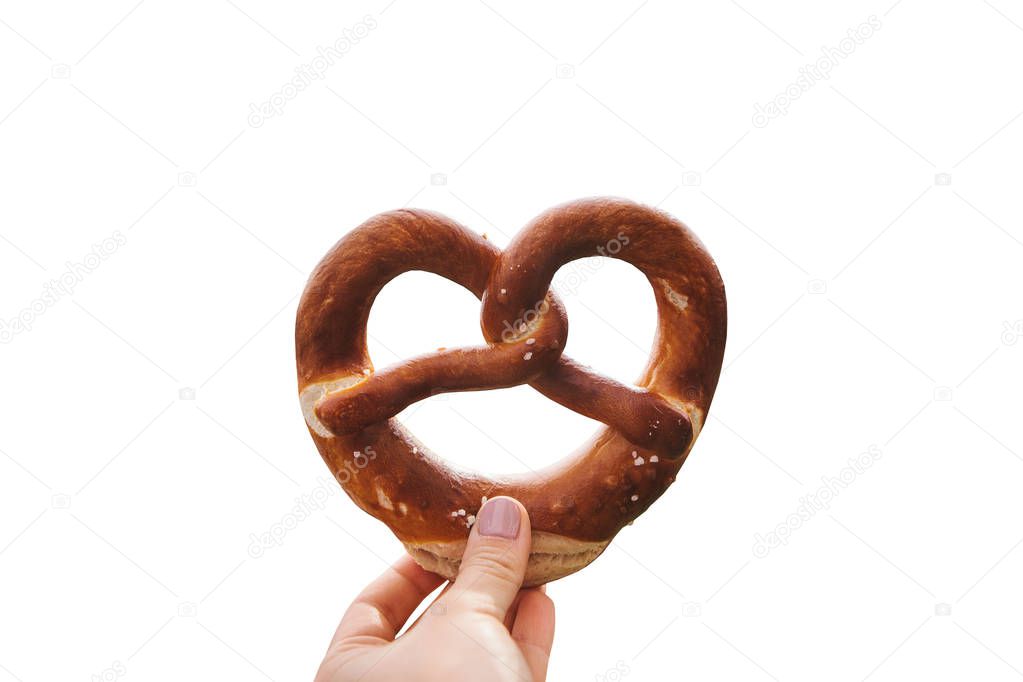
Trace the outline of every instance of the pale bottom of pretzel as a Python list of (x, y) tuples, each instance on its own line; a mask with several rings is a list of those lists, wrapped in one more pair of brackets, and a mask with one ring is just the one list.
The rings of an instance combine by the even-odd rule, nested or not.
[[(594, 542), (577, 540), (561, 535), (535, 530), (532, 534), (532, 548), (523, 585), (529, 587), (546, 583), (576, 572), (594, 560), (610, 542)], [(465, 539), (454, 541), (416, 543), (408, 542), (404, 543), (407, 551), (419, 565), (448, 579), (453, 579), (457, 574), (466, 543)]]

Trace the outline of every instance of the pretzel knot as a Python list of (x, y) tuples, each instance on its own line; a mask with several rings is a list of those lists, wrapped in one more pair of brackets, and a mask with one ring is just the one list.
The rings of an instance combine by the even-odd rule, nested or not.
[[(530, 513), (534, 544), (525, 582), (538, 585), (580, 569), (600, 554), (616, 533), (645, 510), (673, 481), (705, 419), (720, 373), (726, 330), (725, 293), (719, 274), (706, 249), (684, 225), (662, 212), (620, 199), (590, 199), (562, 205), (542, 214), (517, 235), (503, 252), (481, 237), (439, 214), (405, 209), (375, 216), (340, 240), (314, 270), (296, 314), (296, 345), (301, 409), (319, 451), (347, 493), (364, 510), (386, 523), (422, 566), (451, 578), (456, 572), (473, 517), (487, 497), (504, 494), (518, 498)], [(576, 454), (536, 473), (492, 479), (450, 468), (392, 418), (411, 404), (438, 393), (503, 388), (525, 383), (570, 409), (607, 425)], [(658, 310), (658, 326), (650, 361), (635, 386), (625, 386), (576, 363), (563, 354), (569, 329), (563, 304), (549, 288), (556, 270), (574, 259), (596, 255), (619, 258), (643, 271), (653, 288)], [(366, 323), (375, 297), (387, 282), (409, 270), (432, 272), (464, 286), (482, 301), (481, 324), (486, 346), (436, 351), (375, 371), (366, 348)]]

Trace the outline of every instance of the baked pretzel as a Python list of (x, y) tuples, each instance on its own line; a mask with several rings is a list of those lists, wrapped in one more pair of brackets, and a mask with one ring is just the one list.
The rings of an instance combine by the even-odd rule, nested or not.
[[(438, 214), (420, 210), (399, 210), (378, 215), (351, 231), (333, 247), (312, 273), (297, 311), (296, 344), (300, 404), (310, 432), (323, 458), (354, 503), (389, 527), (421, 566), (451, 579), (456, 574), (474, 516), (489, 496), (506, 495), (518, 499), (529, 512), (533, 535), (525, 585), (538, 585), (577, 571), (597, 557), (619, 531), (646, 510), (674, 480), (705, 420), (719, 377), (726, 335), (726, 302), (723, 284), (714, 262), (698, 239), (681, 223), (662, 212), (624, 200), (601, 198), (566, 203), (542, 214), (517, 235), (503, 252), (479, 235)], [(560, 404), (607, 425), (574, 454), (538, 472), (492, 478), (451, 469), (393, 418), (406, 407), (435, 393), (507, 387), (527, 383)], [(654, 289), (659, 323), (650, 360), (636, 386), (626, 386), (583, 367), (562, 354), (567, 339), (567, 319), (562, 304), (549, 289), (555, 271), (570, 260), (597, 255), (619, 258), (642, 270)], [(481, 300), (484, 346), (436, 351), (375, 371), (367, 351), (366, 325), (375, 297), (390, 280), (411, 269), (432, 272), (460, 284)]]

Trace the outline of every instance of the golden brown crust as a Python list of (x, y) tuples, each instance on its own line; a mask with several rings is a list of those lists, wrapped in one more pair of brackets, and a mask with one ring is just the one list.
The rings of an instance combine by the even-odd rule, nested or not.
[[(523, 583), (526, 588), (546, 583), (581, 569), (602, 553), (608, 543), (577, 540), (535, 530), (532, 534), (532, 548)], [(454, 579), (458, 572), (466, 544), (465, 538), (456, 541), (417, 543), (404, 542), (407, 551), (421, 566), (448, 579)]]
[[(364, 510), (386, 523), (422, 563), (458, 568), (454, 557), (485, 497), (512, 495), (527, 507), (535, 535), (555, 552), (535, 551), (530, 563), (530, 585), (558, 578), (592, 561), (621, 528), (639, 516), (672, 483), (706, 417), (720, 371), (726, 332), (725, 289), (711, 257), (687, 227), (662, 212), (621, 199), (580, 200), (551, 209), (532, 221), (502, 253), (484, 239), (447, 218), (430, 212), (405, 210), (377, 215), (339, 240), (315, 270), (299, 305), (296, 328), (299, 389), (303, 412), (320, 453), (349, 496)], [(438, 392), (498, 388), (527, 383), (557, 402), (609, 425), (575, 453), (538, 472), (493, 479), (451, 469), (392, 418), (406, 406)], [(561, 354), (568, 334), (563, 306), (548, 289), (555, 270), (573, 259), (597, 255), (620, 258), (643, 270), (655, 291), (659, 322), (650, 361), (635, 387), (624, 386), (580, 366)], [(366, 321), (375, 296), (390, 279), (412, 269), (434, 272), (466, 287), (482, 301), (481, 323), (488, 346), (439, 351), (375, 372), (366, 351)]]

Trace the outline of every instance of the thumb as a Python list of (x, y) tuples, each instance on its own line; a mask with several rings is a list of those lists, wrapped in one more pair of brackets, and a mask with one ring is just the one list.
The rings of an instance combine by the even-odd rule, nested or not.
[(478, 514), (469, 536), (458, 574), (447, 596), (447, 601), (452, 607), (484, 613), (502, 621), (522, 586), (531, 546), (531, 531), (527, 511), (518, 501), (508, 497), (497, 497), (487, 501)]

